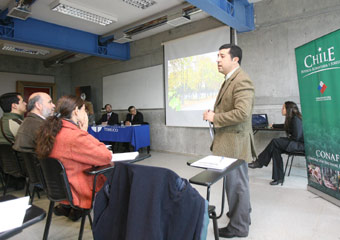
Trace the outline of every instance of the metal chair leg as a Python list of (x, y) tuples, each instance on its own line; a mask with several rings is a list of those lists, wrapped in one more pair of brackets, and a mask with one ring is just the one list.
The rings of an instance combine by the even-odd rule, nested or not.
[(49, 230), (51, 222), (54, 205), (54, 202), (52, 201), (51, 200), (49, 206), (48, 215), (46, 221), (45, 227), (44, 231), (43, 240), (47, 240), (48, 238)]
[(87, 214), (87, 213), (88, 212), (84, 211), (82, 213), (81, 225), (80, 227), (78, 240), (82, 240), (83, 232), (86, 218)]
[(7, 190), (9, 183), (10, 179), (10, 175), (7, 174), (7, 175), (4, 188), (3, 196), (5, 196), (7, 192)]
[(294, 155), (292, 155), (291, 158), (291, 162), (288, 174), (289, 177), (290, 175), (290, 174), (293, 162), (294, 158)]
[(209, 213), (211, 214), (210, 218), (213, 220), (213, 224), (214, 234), (215, 240), (219, 240), (219, 236), (218, 227), (216, 213), (214, 210), (213, 212)]
[(92, 223), (93, 225), (92, 218), (90, 212), (86, 215), (88, 216), (91, 228), (92, 230)]

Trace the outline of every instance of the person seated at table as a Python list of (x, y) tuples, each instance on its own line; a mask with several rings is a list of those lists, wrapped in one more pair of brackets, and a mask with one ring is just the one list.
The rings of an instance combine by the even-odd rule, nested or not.
[(110, 104), (106, 104), (104, 108), (105, 108), (106, 112), (107, 113), (103, 114), (100, 120), (95, 123), (98, 125), (118, 125), (119, 123), (118, 118), (118, 114), (114, 113), (112, 110), (112, 106)]
[(281, 125), (277, 124), (272, 125), (272, 127), (277, 128), (283, 127), (286, 131), (287, 137), (274, 138), (264, 150), (263, 152), (259, 154), (258, 159), (248, 164), (248, 168), (261, 168), (268, 165), (271, 159), (273, 159), (273, 164), (272, 177), (273, 181), (270, 182), (270, 185), (277, 185), (283, 182), (284, 179), (283, 162), (281, 154), (285, 152), (298, 152), (304, 151), (304, 141), (302, 125), (302, 116), (297, 106), (294, 102), (288, 101), (283, 104), (282, 109), (282, 115), (285, 116), (285, 123)]
[(125, 124), (127, 126), (135, 125), (138, 124), (142, 124), (144, 122), (143, 115), (140, 111), (139, 113), (134, 106), (130, 106), (128, 109), (128, 113), (129, 112), (126, 117)]
[[(61, 161), (65, 168), (71, 188), (74, 206), (87, 209), (91, 208), (93, 181), (94, 177), (86, 174), (84, 170), (94, 166), (102, 166), (110, 163), (112, 157), (111, 152), (107, 149), (105, 145), (92, 136), (87, 132), (88, 124), (88, 117), (85, 110), (85, 104), (83, 100), (78, 97), (72, 96), (63, 96), (58, 101), (56, 107), (54, 116), (49, 117), (41, 127), (38, 133), (36, 151), (38, 158), (43, 159), (47, 157), (55, 158)], [(61, 202), (65, 205), (59, 205), (54, 209), (55, 215), (61, 215), (68, 216), (71, 220), (76, 221), (81, 217), (81, 212), (69, 207), (69, 202)], [(105, 181), (105, 176), (99, 176), (97, 183), (96, 192), (102, 187)]]

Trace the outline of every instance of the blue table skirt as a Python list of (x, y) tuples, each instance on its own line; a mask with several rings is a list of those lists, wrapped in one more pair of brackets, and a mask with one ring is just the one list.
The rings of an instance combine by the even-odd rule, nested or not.
[(130, 142), (131, 145), (134, 146), (136, 152), (139, 148), (150, 146), (150, 130), (149, 125), (140, 125), (138, 126), (90, 126), (88, 129), (89, 134), (90, 134), (96, 138), (101, 141), (114, 142)]

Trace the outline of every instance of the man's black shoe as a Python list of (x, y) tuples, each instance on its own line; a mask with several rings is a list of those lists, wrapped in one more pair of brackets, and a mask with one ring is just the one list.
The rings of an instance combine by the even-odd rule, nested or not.
[(270, 185), (275, 185), (282, 184), (283, 183), (283, 179), (278, 179), (280, 180), (274, 180), (270, 182)]
[(226, 228), (228, 227), (223, 227), (225, 228), (220, 228), (219, 231), (219, 237), (227, 238), (242, 237), (247, 237), (248, 235), (248, 233), (244, 234), (236, 234), (231, 232)]
[(262, 166), (258, 161), (254, 161), (250, 163), (249, 162), (248, 167), (253, 169), (258, 168), (262, 168)]

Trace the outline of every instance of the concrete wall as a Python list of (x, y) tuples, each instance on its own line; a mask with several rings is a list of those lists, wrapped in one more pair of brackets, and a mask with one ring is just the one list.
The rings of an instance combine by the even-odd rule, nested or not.
[[(243, 68), (247, 71), (252, 78), (254, 82), (256, 90), (255, 112), (260, 113), (264, 112), (268, 114), (269, 122), (279, 122), (285, 120), (281, 115), (281, 107), (284, 101), (292, 100), (298, 103), (300, 102), (297, 76), (296, 71), (295, 48), (340, 28), (340, 1), (336, 0), (325, 0), (321, 1), (313, 0), (265, 0), (255, 4), (256, 27), (255, 31), (238, 35), (238, 44), (242, 47), (244, 54)], [(273, 136), (273, 133), (258, 133), (255, 138), (257, 149), (261, 151)]]
[(43, 75), (54, 76), (55, 82), (56, 83), (57, 97), (58, 98), (63, 95), (71, 93), (71, 70), (70, 72), (71, 66), (69, 65), (65, 65), (60, 67), (48, 68), (44, 67), (42, 60), (33, 59), (29, 58), (12, 56), (8, 55), (0, 55), (0, 72), (18, 73), (22, 74)]

